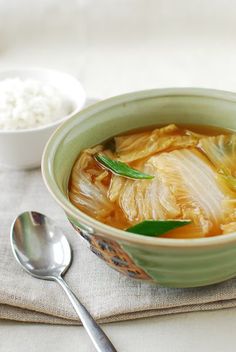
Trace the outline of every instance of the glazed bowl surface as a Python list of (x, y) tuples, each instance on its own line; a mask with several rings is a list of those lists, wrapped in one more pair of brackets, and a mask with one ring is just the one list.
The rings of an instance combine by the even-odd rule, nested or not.
[(96, 145), (113, 136), (132, 129), (156, 125), (166, 125), (171, 123), (211, 125), (236, 130), (236, 95), (228, 92), (196, 88), (175, 88), (173, 89), (160, 89), (137, 92), (108, 99), (98, 103), (80, 112), (60, 126), (50, 139), (45, 149), (42, 161), (42, 171), (44, 180), (48, 189), (63, 209), (74, 228), (87, 242), (93, 252), (115, 269), (131, 277), (156, 283), (170, 287), (192, 287), (203, 286), (223, 281), (236, 276), (236, 233), (199, 239), (183, 239), (155, 238), (132, 234), (103, 224), (90, 217), (75, 207), (69, 200), (67, 196), (68, 183), (72, 167), (80, 151), (86, 148)]

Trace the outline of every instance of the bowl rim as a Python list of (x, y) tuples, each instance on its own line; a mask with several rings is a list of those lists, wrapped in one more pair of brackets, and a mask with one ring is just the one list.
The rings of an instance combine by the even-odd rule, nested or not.
[(100, 112), (108, 108), (112, 108), (113, 106), (137, 100), (149, 99), (152, 97), (175, 96), (200, 96), (218, 99), (236, 103), (236, 94), (228, 91), (204, 88), (186, 87), (174, 88), (160, 88), (133, 92), (120, 95), (100, 101), (82, 110), (58, 127), (46, 144), (43, 154), (41, 166), (43, 180), (48, 190), (56, 201), (68, 215), (82, 223), (81, 228), (84, 226), (85, 230), (91, 233), (97, 232), (105, 235), (112, 240), (119, 240), (125, 243), (131, 243), (134, 245), (141, 245), (147, 247), (185, 248), (213, 247), (236, 242), (236, 232), (222, 235), (202, 238), (186, 239), (177, 239), (145, 236), (129, 233), (124, 231), (102, 223), (94, 219), (77, 208), (72, 204), (63, 192), (59, 188), (53, 174), (53, 164), (56, 151), (58, 146), (68, 132), (73, 128), (73, 124), (77, 124), (77, 120), (84, 121), (87, 117), (91, 117), (95, 113)]
[[(50, 74), (50, 73), (66, 77), (74, 82), (78, 86), (78, 90), (80, 98), (76, 102), (76, 107), (68, 114), (50, 123), (41, 126), (30, 128), (6, 130), (0, 130), (0, 135), (18, 134), (30, 132), (42, 131), (47, 129), (52, 128), (62, 123), (71, 117), (79, 112), (84, 106), (87, 98), (85, 90), (82, 85), (80, 81), (74, 76), (66, 72), (53, 69), (46, 68), (40, 67), (13, 67), (0, 70), (0, 75), (5, 73), (18, 72), (28, 72), (33, 74), (33, 72), (43, 73)], [(32, 74), (32, 79), (34, 78)]]

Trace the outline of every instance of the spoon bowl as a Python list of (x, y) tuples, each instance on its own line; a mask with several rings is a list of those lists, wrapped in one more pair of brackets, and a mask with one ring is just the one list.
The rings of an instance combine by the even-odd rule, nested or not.
[(72, 255), (70, 246), (66, 238), (61, 229), (57, 227), (51, 219), (40, 213), (31, 211), (32, 212), (24, 212), (16, 218), (12, 226), (11, 235), (11, 242), (14, 254), (17, 260), (25, 270), (35, 277), (45, 279), (51, 280), (56, 276), (62, 276), (70, 266)]

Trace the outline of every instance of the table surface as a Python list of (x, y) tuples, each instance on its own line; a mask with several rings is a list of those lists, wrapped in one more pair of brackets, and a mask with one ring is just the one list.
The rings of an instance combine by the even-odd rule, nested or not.
[[(164, 352), (197, 352), (202, 351), (227, 352), (231, 352), (235, 350), (236, 309), (226, 309), (226, 310), (210, 312), (200, 312), (167, 316), (116, 323), (102, 325), (104, 329), (112, 340), (118, 351), (123, 352), (155, 352), (159, 351)], [(83, 327), (50, 326), (44, 325), (15, 323), (2, 321), (0, 324), (0, 351), (9, 352), (17, 351), (22, 352), (28, 351), (33, 352), (54, 351), (59, 352), (93, 352), (94, 348), (88, 338)]]
[[(235, 65), (236, 60), (235, 31), (235, 4), (231, 1), (199, 1), (195, 3), (187, 0), (175, 1), (150, 0), (147, 7), (146, 0), (119, 0), (119, 7), (114, 0), (101, 0), (97, 2), (81, 0), (67, 2), (67, 7), (55, 0), (43, 0), (39, 2), (31, 2), (27, 0), (7, 2), (0, 0), (0, 28), (1, 32), (0, 51), (0, 69), (15, 66), (40, 66), (58, 69), (72, 73), (81, 80), (89, 96), (102, 98), (130, 91), (157, 87), (180, 86), (198, 86), (236, 91), (236, 82)], [(168, 352), (233, 351), (236, 322), (236, 309), (226, 309), (221, 311), (207, 312), (197, 312), (103, 325), (105, 330), (111, 338), (118, 350), (126, 352), (157, 351)], [(22, 351), (38, 352), (47, 351), (89, 352), (95, 351), (82, 327), (51, 326), (8, 322), (1, 321), (0, 326), (0, 350), (5, 352)]]

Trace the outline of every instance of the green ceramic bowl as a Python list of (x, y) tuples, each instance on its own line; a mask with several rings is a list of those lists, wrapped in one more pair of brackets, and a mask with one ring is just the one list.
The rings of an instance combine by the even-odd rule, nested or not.
[(113, 228), (95, 220), (79, 210), (69, 202), (67, 195), (67, 187), (72, 167), (79, 153), (82, 149), (96, 145), (110, 137), (135, 128), (158, 124), (180, 123), (211, 125), (232, 129), (236, 129), (236, 95), (232, 93), (206, 89), (180, 88), (182, 89), (159, 89), (128, 94), (112, 98), (98, 103), (80, 112), (58, 128), (49, 141), (44, 152), (42, 163), (42, 169), (44, 180), (49, 190), (63, 209), (75, 229), (89, 244), (92, 251), (115, 269), (131, 277), (146, 280), (170, 287), (191, 287), (202, 286), (223, 281), (236, 276), (236, 233), (215, 237), (199, 239), (180, 239), (154, 238), (137, 235)]

